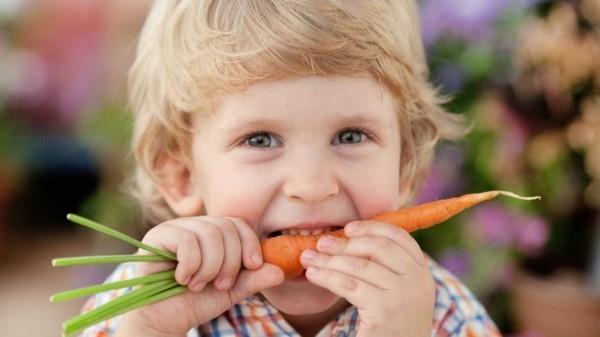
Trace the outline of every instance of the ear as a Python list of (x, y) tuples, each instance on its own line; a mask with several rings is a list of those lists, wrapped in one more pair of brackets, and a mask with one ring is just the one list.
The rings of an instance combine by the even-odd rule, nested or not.
[(200, 215), (203, 209), (203, 200), (200, 194), (200, 189), (196, 185), (191, 170), (185, 164), (169, 155), (165, 155), (161, 157), (157, 166), (160, 171), (160, 178), (157, 182), (157, 189), (174, 213), (180, 217), (184, 217)]

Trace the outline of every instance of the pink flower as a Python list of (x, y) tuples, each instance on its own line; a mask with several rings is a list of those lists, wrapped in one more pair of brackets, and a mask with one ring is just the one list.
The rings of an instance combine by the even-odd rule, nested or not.
[(24, 120), (36, 126), (71, 125), (94, 103), (99, 91), (105, 65), (105, 47), (104, 34), (107, 29), (102, 2), (88, 0), (76, 2), (61, 0), (35, 9), (41, 14), (35, 17), (37, 21), (19, 27), (21, 37), (19, 41), (18, 53), (12, 52), (12, 77), (8, 86), (9, 102), (13, 110), (22, 115)]

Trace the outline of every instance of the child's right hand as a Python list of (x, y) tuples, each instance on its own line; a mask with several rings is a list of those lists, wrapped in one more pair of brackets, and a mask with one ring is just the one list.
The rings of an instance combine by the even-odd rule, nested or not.
[[(201, 216), (190, 218), (181, 218), (165, 222), (151, 229), (145, 236), (142, 241), (147, 244), (175, 253), (178, 261), (176, 265), (175, 277), (178, 283), (188, 286), (189, 290), (172, 298), (146, 306), (125, 314), (116, 335), (121, 336), (185, 336), (190, 329), (207, 322), (223, 313), (243, 298), (265, 289), (275, 286), (283, 282), (284, 274), (280, 268), (270, 264), (263, 264), (259, 238), (250, 226), (241, 218)], [(139, 263), (135, 276), (142, 276), (175, 267), (174, 263), (166, 262)], [(149, 254), (141, 250), (139, 254)]]

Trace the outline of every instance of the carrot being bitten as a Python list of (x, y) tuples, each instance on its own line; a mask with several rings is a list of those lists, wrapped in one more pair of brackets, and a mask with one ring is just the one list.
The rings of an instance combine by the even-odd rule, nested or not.
[[(487, 191), (487, 192), (468, 194), (457, 197), (435, 201), (380, 214), (370, 219), (391, 224), (402, 228), (409, 232), (430, 227), (442, 222), (466, 209), (484, 201), (490, 200), (499, 195), (503, 195), (524, 200), (531, 200), (540, 199), (540, 197), (523, 197), (508, 191)], [(316, 244), (320, 237), (328, 235), (345, 238), (344, 230), (339, 230), (318, 235), (283, 235), (263, 240), (261, 243), (264, 261), (278, 266), (284, 271), (286, 279), (292, 278), (302, 275), (303, 269), (300, 260), (301, 253), (306, 249), (315, 249)]]

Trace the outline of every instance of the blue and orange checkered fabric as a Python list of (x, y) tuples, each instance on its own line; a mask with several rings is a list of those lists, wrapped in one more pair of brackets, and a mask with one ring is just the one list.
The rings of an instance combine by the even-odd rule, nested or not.
[[(496, 326), (480, 303), (468, 289), (454, 276), (431, 259), (427, 259), (436, 285), (435, 309), (431, 337), (496, 337), (501, 335)], [(294, 330), (274, 307), (260, 295), (256, 294), (246, 298), (218, 317), (207, 323), (189, 332), (187, 337), (201, 337), (205, 336), (224, 337), (301, 337), (299, 333)], [(360, 322), (358, 311), (355, 307), (351, 306), (339, 314), (320, 331), (316, 337), (348, 337), (355, 336)], [(87, 329), (83, 332), (82, 337), (113, 337), (121, 317), (117, 317)], [(82, 311), (88, 311), (130, 291), (131, 287), (95, 295), (88, 300)], [(134, 277), (135, 264), (121, 264), (105, 282), (111, 282)]]

